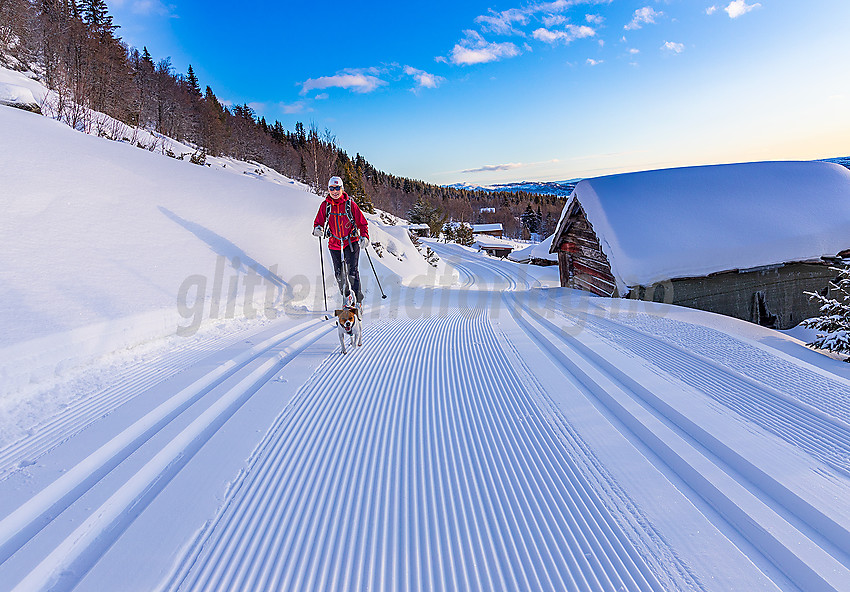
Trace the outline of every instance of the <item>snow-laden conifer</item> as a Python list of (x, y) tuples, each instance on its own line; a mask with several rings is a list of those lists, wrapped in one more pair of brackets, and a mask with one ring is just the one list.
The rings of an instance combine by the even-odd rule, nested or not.
[[(830, 282), (830, 286), (837, 294), (838, 298), (831, 298), (816, 292), (805, 292), (811, 299), (819, 302), (821, 316), (802, 321), (802, 326), (818, 331), (816, 339), (807, 345), (814, 348), (830, 351), (850, 356), (850, 265), (843, 268), (832, 268), (839, 273), (837, 278)], [(844, 360), (850, 362), (850, 357)]]

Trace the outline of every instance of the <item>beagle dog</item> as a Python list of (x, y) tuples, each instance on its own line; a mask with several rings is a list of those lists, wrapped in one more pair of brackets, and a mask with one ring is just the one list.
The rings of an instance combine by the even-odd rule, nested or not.
[(356, 308), (345, 307), (345, 308), (333, 311), (337, 318), (339, 339), (342, 349), (342, 354), (346, 354), (345, 336), (349, 335), (351, 347), (362, 346), (362, 329)]

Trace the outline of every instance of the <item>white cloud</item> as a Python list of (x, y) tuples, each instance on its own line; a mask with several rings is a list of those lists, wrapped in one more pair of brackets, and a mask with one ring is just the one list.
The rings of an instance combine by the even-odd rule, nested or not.
[(666, 41), (661, 47), (662, 50), (669, 51), (674, 53), (679, 54), (683, 52), (685, 48), (684, 44), (670, 41)]
[(552, 27), (566, 22), (566, 18), (562, 15), (550, 15), (542, 17), (542, 21), (545, 27)]
[(441, 83), (445, 81), (443, 77), (419, 70), (410, 66), (404, 66), (404, 72), (405, 74), (414, 78), (419, 88), (437, 88)]
[(457, 65), (470, 65), (497, 61), (501, 59), (514, 57), (520, 54), (520, 50), (515, 44), (507, 42), (503, 43), (487, 42), (478, 32), (466, 30), (467, 38), (454, 46), (451, 53), (451, 62)]
[[(573, 6), (610, 4), (613, 0), (564, 0), (542, 1), (538, 0), (523, 7), (499, 11), (490, 10), (488, 14), (479, 16), (474, 20), (480, 27), (480, 32), (469, 30), (465, 31), (466, 38), (458, 42), (447, 57), (441, 56), (434, 59), (439, 62), (449, 62), (460, 65), (467, 65), (491, 62), (519, 55), (525, 51), (532, 51), (531, 46), (526, 43), (519, 47), (512, 43), (503, 43), (489, 42), (484, 39), (481, 32), (501, 35), (515, 35), (527, 37), (528, 33), (522, 27), (528, 27), (532, 21), (541, 22), (545, 27), (536, 29), (532, 34), (535, 39), (549, 43), (560, 41), (568, 43), (576, 39), (595, 36), (597, 31), (592, 27), (568, 24), (568, 19), (560, 13)], [(595, 14), (586, 14), (586, 21), (593, 26), (604, 23), (604, 18)], [(562, 26), (562, 30), (552, 30)]]
[(755, 3), (751, 5), (747, 5), (746, 0), (733, 0), (724, 10), (726, 11), (730, 18), (735, 19), (757, 8), (761, 7), (761, 3)]
[(590, 58), (586, 59), (586, 64), (589, 66), (596, 66), (604, 62), (603, 60), (597, 60)]
[(313, 79), (309, 79), (302, 84), (302, 89), (300, 94), (304, 95), (308, 93), (312, 90), (321, 90), (329, 88), (341, 88), (353, 91), (359, 93), (367, 93), (372, 92), (381, 86), (388, 84), (379, 78), (374, 71), (352, 70), (331, 76), (326, 76)]
[(467, 169), (460, 172), (464, 173), (490, 172), (497, 171), (502, 171), (511, 170), (524, 167), (525, 165), (522, 163), (505, 163), (507, 164), (491, 165), (484, 165), (481, 167), (474, 169)]
[(711, 15), (715, 13), (718, 9), (719, 7), (715, 5), (713, 5), (709, 7), (705, 11), (707, 15)]
[(646, 24), (654, 24), (656, 18), (663, 16), (664, 12), (655, 11), (655, 9), (649, 6), (643, 8), (637, 9), (634, 14), (631, 22), (623, 27), (627, 30), (632, 30), (639, 29)]
[(587, 26), (567, 25), (565, 30), (550, 31), (550, 30), (543, 28), (538, 29), (533, 32), (533, 36), (535, 39), (549, 43), (554, 43), (559, 41), (563, 41), (569, 43), (577, 39), (591, 37), (596, 35), (596, 31), (592, 28)]
[(513, 170), (521, 168), (528, 168), (547, 164), (558, 163), (559, 159), (551, 159), (553, 160), (531, 163), (509, 163), (494, 165), (484, 165), (478, 168), (462, 170), (461, 173), (467, 174), (471, 173), (488, 172)]
[(486, 32), (491, 32), (502, 35), (511, 34), (522, 34), (513, 27), (514, 23), (525, 26), (528, 22), (528, 14), (526, 10), (520, 9), (510, 9), (498, 13), (491, 11), (491, 15), (483, 15), (476, 18), (475, 21), (482, 25), (482, 30)]
[(630, 54), (635, 55), (640, 53), (640, 50), (635, 48), (630, 48), (629, 51)]

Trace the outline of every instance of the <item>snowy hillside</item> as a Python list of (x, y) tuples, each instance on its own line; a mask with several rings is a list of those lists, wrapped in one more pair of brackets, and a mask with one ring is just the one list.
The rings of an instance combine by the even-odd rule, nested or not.
[[(260, 165), (210, 157), (206, 168), (162, 155), (165, 148), (176, 154), (190, 154), (194, 149), (163, 138), (160, 149), (152, 152), (78, 132), (49, 118), (0, 105), (0, 141), (3, 220), (0, 227), (0, 322), (5, 329), (0, 336), (0, 395), (48, 381), (101, 355), (174, 334), (190, 335), (225, 319), (267, 320), (285, 312), (324, 309), (318, 241), (310, 233), (321, 199), (302, 186)], [(417, 253), (404, 230), (381, 224), (377, 217), (371, 217), (372, 239), (388, 247), (384, 258), (372, 257), (385, 290), (392, 290), (418, 276), (438, 273)], [(42, 96), (47, 91), (17, 73), (0, 69), (0, 89), (26, 88), (29, 95)], [(335, 290), (330, 259), (325, 257), (325, 282), (330, 295)], [(362, 274), (368, 294), (378, 292), (368, 265)]]

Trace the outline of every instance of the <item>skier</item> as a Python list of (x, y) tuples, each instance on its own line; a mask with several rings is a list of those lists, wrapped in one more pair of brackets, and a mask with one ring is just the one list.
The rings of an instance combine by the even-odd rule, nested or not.
[[(341, 177), (333, 176), (328, 182), (329, 195), (319, 208), (314, 224), (313, 235), (320, 237), (328, 237), (328, 246), (334, 266), (334, 272), (343, 300), (343, 306), (357, 309), (359, 315), (363, 298), (359, 273), (359, 254), (361, 248), (365, 249), (369, 245), (368, 230), (368, 222), (358, 206), (343, 190), (343, 183)], [(347, 282), (343, 268), (347, 271)]]

